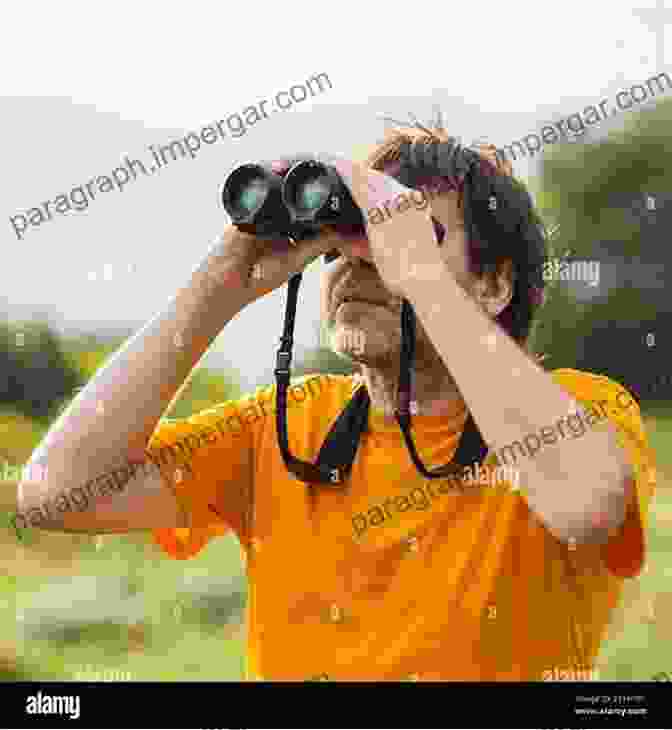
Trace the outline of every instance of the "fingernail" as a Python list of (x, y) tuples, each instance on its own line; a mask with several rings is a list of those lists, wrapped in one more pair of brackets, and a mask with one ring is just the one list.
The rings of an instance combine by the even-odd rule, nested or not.
[(351, 183), (354, 175), (354, 165), (350, 162), (343, 159), (338, 158), (333, 160), (332, 159), (332, 163), (340, 175), (346, 178), (346, 181)]

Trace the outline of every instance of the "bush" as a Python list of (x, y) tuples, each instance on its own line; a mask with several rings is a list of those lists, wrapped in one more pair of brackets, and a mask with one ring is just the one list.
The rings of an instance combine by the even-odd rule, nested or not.
[(79, 372), (63, 351), (57, 336), (46, 324), (39, 323), (21, 324), (0, 323), (0, 405), (7, 405), (29, 418), (48, 420), (53, 417), (60, 402), (71, 395), (78, 386), (82, 384)]

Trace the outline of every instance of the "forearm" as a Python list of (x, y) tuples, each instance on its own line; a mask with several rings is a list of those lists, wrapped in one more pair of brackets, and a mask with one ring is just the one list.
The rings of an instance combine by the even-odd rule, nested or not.
[[(447, 270), (441, 276), (414, 286), (407, 295), (425, 329), (455, 380), (486, 442), (494, 449), (522, 440), (527, 434), (537, 434), (542, 427), (552, 427), (579, 407), (567, 393), (467, 296)], [(622, 520), (625, 497), (624, 481), (629, 471), (613, 430), (609, 427), (589, 430), (580, 438), (565, 439), (539, 450), (533, 458), (525, 459), (518, 464), (529, 503), (559, 535), (580, 534), (592, 528), (596, 515), (600, 513), (605, 528), (614, 527)], [(447, 316), (453, 326), (445, 327)]]
[(166, 308), (131, 338), (91, 380), (52, 427), (32, 456), (29, 466), (38, 464), (43, 467), (46, 479), (38, 483), (23, 483), (19, 489), (18, 503), (26, 508), (59, 492), (63, 485), (81, 484), (129, 461), (142, 461), (145, 457), (145, 447), (159, 420), (176, 396), (193, 368), (222, 329), (250, 300), (249, 292), (241, 286), (222, 286), (213, 279), (214, 262), (209, 256), (191, 275), (185, 285), (172, 299)]

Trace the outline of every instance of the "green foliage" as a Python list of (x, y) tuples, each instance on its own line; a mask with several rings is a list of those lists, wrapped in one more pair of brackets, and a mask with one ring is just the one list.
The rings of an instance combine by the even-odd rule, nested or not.
[(672, 102), (664, 101), (653, 110), (625, 118), (627, 123), (622, 129), (613, 132), (602, 142), (591, 144), (557, 145), (545, 155), (540, 187), (547, 193), (543, 201), (552, 208), (541, 212), (552, 213), (559, 224), (564, 244), (574, 252), (589, 257), (593, 254), (595, 241), (609, 241), (609, 252), (613, 254), (639, 255), (641, 227), (626, 214), (626, 206), (616, 206), (615, 201), (626, 202), (640, 193), (669, 190), (672, 182), (672, 140), (669, 134), (669, 126), (672, 119)]
[(173, 403), (166, 413), (166, 417), (173, 418), (185, 418), (199, 412), (215, 406), (220, 403), (239, 397), (243, 394), (239, 384), (230, 377), (221, 374), (217, 374), (204, 369), (197, 369), (192, 374), (185, 387), (180, 391), (178, 399)]
[(80, 374), (65, 354), (57, 337), (47, 324), (38, 323), (9, 324), (0, 322), (0, 404), (10, 406), (30, 418), (48, 420), (55, 412), (60, 401), (71, 394), (81, 382)]
[(14, 408), (2, 407), (0, 411), (0, 467), (4, 467), (6, 463), (12, 466), (16, 466), (26, 461), (47, 430), (48, 424), (28, 417)]
[[(550, 256), (561, 257), (569, 251), (572, 257), (600, 260), (603, 278), (606, 261), (616, 261), (620, 278), (627, 283), (630, 263), (672, 264), (672, 250), (667, 243), (669, 223), (672, 218), (672, 196), (667, 197), (665, 207), (662, 199), (672, 187), (672, 141), (669, 130), (672, 119), (672, 101), (663, 101), (653, 108), (624, 118), (626, 125), (596, 143), (557, 145), (545, 153), (542, 174), (534, 183), (537, 206), (547, 224), (559, 225)], [(655, 352), (644, 345), (647, 332), (667, 330), (672, 319), (672, 303), (663, 290), (640, 282), (638, 287), (626, 285), (615, 287), (605, 296), (578, 303), (559, 281), (552, 289), (539, 315), (541, 321), (534, 334), (533, 349), (550, 354), (544, 364), (553, 367), (575, 367), (608, 375), (626, 384), (645, 384), (663, 370), (670, 354), (659, 343)], [(647, 215), (642, 202), (649, 195), (658, 195), (660, 208), (655, 215)]]
[[(197, 368), (192, 373), (185, 385), (180, 391), (177, 398), (170, 406), (165, 415), (171, 418), (184, 418), (223, 402), (237, 397), (242, 394), (240, 386), (232, 376), (214, 372), (204, 368)], [(118, 352), (126, 340), (124, 338), (104, 341), (92, 336), (66, 342), (67, 356), (77, 369), (80, 374), (81, 385), (60, 402), (58, 410), (63, 411), (77, 394), (78, 390), (114, 355)]]
[[(154, 546), (151, 535), (146, 533), (108, 536), (99, 551), (91, 544), (82, 546), (73, 563), (72, 574), (98, 577), (104, 584), (118, 576), (123, 577), (129, 586), (128, 594), (139, 594), (145, 616), (140, 625), (141, 641), (134, 647), (129, 640), (129, 629), (123, 619), (72, 624), (67, 630), (39, 637), (27, 632), (21, 649), (30, 662), (17, 661), (15, 667), (7, 667), (7, 681), (15, 681), (14, 676), (28, 680), (74, 680), (84, 667), (94, 667), (97, 672), (123, 672), (131, 681), (240, 680), (243, 670), (243, 640), (234, 630), (241, 620), (246, 597), (245, 582), (239, 547), (232, 534), (213, 541), (195, 558), (188, 561), (171, 561)], [(16, 578), (15, 610), (0, 612), (0, 636), (16, 636), (16, 612), (21, 610), (32, 621), (30, 611), (51, 580), (51, 576), (22, 574)], [(73, 605), (81, 605), (81, 596), (74, 596)], [(210, 584), (219, 590), (208, 594)], [(44, 621), (54, 621), (47, 612)], [(0, 682), (4, 678), (0, 662)]]
[(357, 371), (357, 367), (344, 358), (338, 355), (328, 348), (320, 347), (309, 351), (296, 366), (292, 368), (292, 376), (299, 376), (312, 373), (319, 373), (339, 375), (340, 374), (348, 375)]

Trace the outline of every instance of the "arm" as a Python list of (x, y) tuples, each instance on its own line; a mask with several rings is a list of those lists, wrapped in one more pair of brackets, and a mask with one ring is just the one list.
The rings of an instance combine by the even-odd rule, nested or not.
[[(240, 287), (221, 289), (206, 282), (215, 257), (211, 256), (195, 270), (189, 280), (164, 310), (129, 340), (92, 379), (54, 425), (32, 456), (30, 465), (38, 464), (46, 467), (46, 480), (36, 483), (21, 482), (18, 491), (18, 510), (23, 513), (48, 501), (53, 502), (57, 495), (128, 463), (144, 462), (146, 445), (159, 420), (196, 364), (222, 328), (245, 306), (245, 291)], [(175, 498), (157, 471), (146, 476), (143, 469), (129, 479), (120, 495), (93, 498), (85, 511), (59, 513), (52, 509), (40, 527), (70, 531), (123, 531), (134, 528), (182, 524)]]
[[(408, 299), (449, 372), (454, 378), (486, 442), (500, 448), (556, 424), (578, 410), (578, 404), (507, 335), (463, 290), (441, 256), (428, 210), (407, 210), (380, 225), (367, 225), (367, 231), (373, 260), (388, 289)], [(552, 448), (541, 449), (534, 459), (526, 458), (521, 470), (528, 503), (559, 540), (581, 542), (607, 542), (610, 531), (624, 524), (627, 502), (635, 496), (631, 468), (610, 424), (605, 429), (590, 429), (580, 438), (563, 440)], [(334, 163), (362, 210), (410, 191), (394, 179), (359, 164), (337, 158)], [(452, 327), (446, 327), (446, 316), (450, 317)]]
[[(53, 426), (32, 456), (28, 466), (42, 466), (47, 478), (38, 482), (23, 481), (18, 487), (17, 508), (24, 518), (17, 525), (80, 532), (125, 532), (132, 529), (185, 526), (185, 518), (171, 489), (173, 476), (164, 470), (124, 470), (129, 464), (147, 462), (146, 448), (159, 420), (179, 392), (190, 372), (225, 325), (248, 304), (283, 284), (294, 271), (301, 270), (307, 262), (328, 248), (329, 243), (316, 241), (290, 249), (284, 241), (263, 241), (230, 226), (167, 307), (126, 343), (92, 379)], [(112, 470), (122, 473), (123, 489), (110, 495), (96, 496), (80, 511), (61, 512), (51, 508), (35, 525), (29, 511), (54, 502), (63, 493), (82, 486)], [(267, 273), (263, 283), (248, 279), (251, 264), (261, 261)], [(275, 250), (271, 256), (261, 256), (270, 246)]]
[[(453, 375), (487, 443), (501, 447), (539, 432), (542, 427), (552, 427), (577, 409), (570, 396), (541, 368), (495, 323), (490, 320), (462, 290), (451, 273), (444, 269), (441, 274), (410, 286), (407, 295), (437, 350)], [(544, 521), (555, 536), (564, 541), (589, 542), (606, 540), (609, 531), (620, 526), (625, 518), (626, 499), (631, 496), (631, 472), (613, 429), (609, 427), (589, 430), (580, 438), (563, 439), (551, 448), (540, 449), (537, 455), (522, 462), (521, 469), (529, 505)], [(450, 312), (451, 319), (458, 327), (457, 331), (445, 327), (445, 312)]]

